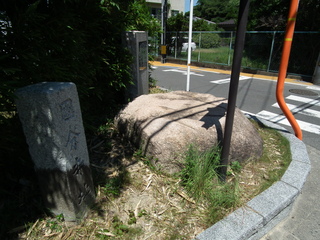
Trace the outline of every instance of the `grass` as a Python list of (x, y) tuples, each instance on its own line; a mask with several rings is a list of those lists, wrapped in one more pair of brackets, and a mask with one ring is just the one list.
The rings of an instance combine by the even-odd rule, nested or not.
[[(196, 50), (192, 52), (191, 57), (192, 61), (207, 62), (218, 63), (222, 64), (227, 65), (229, 60), (229, 51), (230, 51), (228, 47), (219, 47), (221, 48), (201, 49), (196, 49)], [(185, 52), (181, 52), (181, 56), (177, 56), (178, 58), (187, 59), (189, 53)], [(230, 54), (230, 63), (231, 63), (233, 52), (233, 50)]]
[(150, 87), (149, 93), (152, 94), (162, 93), (167, 92), (161, 88), (157, 87), (152, 87), (151, 89)]
[(216, 147), (204, 152), (199, 152), (196, 147), (190, 146), (185, 158), (185, 168), (183, 169), (181, 174), (182, 184), (186, 189), (189, 195), (193, 197), (198, 202), (204, 202), (206, 206), (206, 211), (207, 225), (219, 221), (225, 213), (227, 208), (228, 209), (236, 207), (239, 201), (238, 194), (239, 190), (237, 182), (235, 181), (224, 183), (220, 182), (219, 177), (217, 173), (220, 166), (220, 149)]
[[(291, 156), (290, 145), (289, 141), (285, 138), (277, 131), (273, 129), (264, 126), (255, 121), (251, 121), (256, 127), (258, 129), (259, 133), (264, 140), (264, 148), (262, 157), (260, 158), (260, 162), (264, 163), (265, 166), (268, 167), (268, 176), (264, 175), (265, 180), (260, 186), (260, 192), (261, 192), (269, 187), (275, 182), (280, 179), (288, 167), (291, 161)], [(274, 148), (274, 142), (278, 143)]]
[[(199, 48), (192, 52), (191, 56), (191, 60), (196, 62), (200, 62), (213, 63), (224, 65), (231, 66), (233, 57), (233, 49), (231, 49), (231, 52), (229, 47), (218, 47), (220, 48), (200, 49)], [(242, 67), (246, 68), (259, 69), (266, 70), (267, 66), (268, 60), (264, 59), (258, 59), (260, 58), (254, 59), (250, 58), (244, 53), (242, 60)], [(188, 55), (188, 53), (186, 52), (182, 52), (180, 56), (176, 56), (178, 57), (176, 58), (187, 59)]]

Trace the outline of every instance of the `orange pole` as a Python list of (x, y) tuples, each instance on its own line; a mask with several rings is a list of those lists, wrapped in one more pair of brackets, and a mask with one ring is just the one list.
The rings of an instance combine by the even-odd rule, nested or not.
[(291, 0), (290, 8), (289, 10), (287, 26), (285, 35), (279, 71), (277, 84), (276, 95), (277, 101), (282, 111), (290, 123), (295, 132), (295, 136), (301, 140), (302, 140), (302, 132), (296, 120), (288, 107), (285, 102), (283, 94), (285, 78), (286, 77), (289, 59), (291, 48), (294, 31), (296, 18), (299, 4), (299, 0)]

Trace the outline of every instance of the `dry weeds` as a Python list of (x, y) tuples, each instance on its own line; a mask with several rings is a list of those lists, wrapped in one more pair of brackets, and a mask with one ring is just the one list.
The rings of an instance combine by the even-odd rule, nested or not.
[[(80, 225), (69, 226), (58, 217), (48, 217), (29, 224), (25, 226), (25, 231), (18, 235), (20, 239), (121, 239), (191, 239), (210, 226), (206, 220), (206, 208), (205, 204), (196, 203), (194, 199), (186, 193), (179, 183), (179, 178), (167, 176), (149, 167), (148, 162), (138, 154), (134, 154), (134, 148), (126, 144), (116, 135), (112, 128), (108, 127), (106, 132), (91, 139), (89, 147), (94, 178), (96, 185), (97, 204), (91, 211), (86, 219), (82, 221)], [(244, 166), (240, 172), (233, 172), (230, 168), (230, 175), (228, 181), (238, 181), (240, 188), (240, 205), (251, 199), (261, 191), (261, 185), (270, 179), (270, 172), (277, 168), (283, 168), (283, 156), (279, 140), (268, 133), (264, 140), (265, 149), (271, 149), (264, 160), (255, 162), (250, 162)], [(119, 190), (106, 187), (113, 180), (120, 180)], [(233, 211), (235, 209), (229, 209), (225, 214)], [(110, 138), (113, 139), (110, 145)]]

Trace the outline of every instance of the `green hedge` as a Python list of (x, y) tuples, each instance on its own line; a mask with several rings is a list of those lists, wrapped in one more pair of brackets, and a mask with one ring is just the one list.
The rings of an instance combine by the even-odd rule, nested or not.
[[(221, 46), (221, 36), (220, 38), (219, 34), (213, 33), (201, 33), (201, 37), (199, 38), (199, 34), (195, 34), (193, 35), (193, 39), (196, 43), (198, 47), (199, 45), (199, 43), (201, 48), (217, 48)], [(200, 39), (200, 41), (198, 40)]]

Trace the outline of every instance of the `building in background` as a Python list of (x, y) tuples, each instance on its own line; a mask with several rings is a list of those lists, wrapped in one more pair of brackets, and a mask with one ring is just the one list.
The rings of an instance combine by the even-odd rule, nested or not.
[[(184, 13), (185, 9), (185, 0), (167, 0), (167, 8), (168, 6), (167, 17), (169, 17), (174, 16), (181, 12)], [(146, 0), (147, 6), (149, 7), (150, 11), (151, 14), (158, 19), (161, 20), (161, 11), (162, 1), (164, 0)]]
[(217, 24), (218, 26), (218, 27), (222, 28), (226, 31), (235, 31), (236, 29), (236, 23), (234, 19), (231, 19), (223, 22), (221, 22)]

